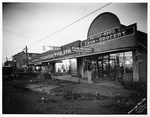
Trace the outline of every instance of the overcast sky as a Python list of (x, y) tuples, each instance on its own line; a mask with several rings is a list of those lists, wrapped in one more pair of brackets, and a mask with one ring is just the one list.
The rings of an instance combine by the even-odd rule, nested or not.
[[(117, 15), (120, 20), (121, 24), (128, 25), (135, 23), (137, 23), (138, 29), (139, 30), (147, 33), (147, 4), (138, 3), (140, 4), (132, 3), (112, 3), (100, 10), (85, 18), (65, 29), (47, 38), (46, 37), (54, 33), (68, 25), (83, 17), (108, 3), (49, 3), (51, 2), (45, 3), (24, 3), (3, 3), (2, 7), (3, 7), (2, 21), (3, 25), (2, 34), (3, 34), (2, 49), (2, 61), (4, 62), (7, 56), (9, 58), (15, 54), (22, 51), (25, 46), (28, 46), (28, 52), (36, 53), (40, 52), (41, 54), (43, 51), (43, 46), (59, 46), (78, 40), (83, 40), (87, 38), (88, 29), (93, 20), (100, 14), (104, 12), (111, 12)], [(45, 39), (37, 43), (34, 43), (44, 38)]]

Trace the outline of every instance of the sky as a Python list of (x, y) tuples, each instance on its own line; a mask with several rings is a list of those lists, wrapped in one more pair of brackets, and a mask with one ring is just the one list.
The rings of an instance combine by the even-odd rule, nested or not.
[(27, 45), (28, 49), (28, 52), (35, 53), (40, 53), (44, 52), (43, 50), (43, 46), (61, 46), (77, 40), (85, 40), (87, 37), (87, 33), (90, 25), (95, 18), (100, 14), (104, 12), (111, 12), (118, 16), (122, 25), (129, 25), (135, 23), (137, 23), (138, 30), (147, 33), (147, 4), (141, 3), (112, 3), (102, 9), (97, 11), (68, 27), (63, 30), (59, 31), (65, 27), (76, 21), (108, 3), (91, 3), (86, 2), (80, 3), (74, 2), (76, 3), (71, 3), (67, 2), (63, 3), (59, 2), (56, 3), (52, 2), (28, 2), (16, 2), (10, 3), (12, 2), (4, 3), (3, 1), (2, 8), (2, 62), (6, 62), (6, 57), (11, 60), (12, 56), (22, 51)]

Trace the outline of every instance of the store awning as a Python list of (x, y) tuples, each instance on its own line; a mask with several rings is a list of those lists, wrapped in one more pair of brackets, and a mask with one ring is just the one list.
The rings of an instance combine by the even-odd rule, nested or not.
[(76, 56), (76, 58), (89, 56), (94, 55), (108, 53), (120, 51), (124, 51), (136, 49), (136, 47), (129, 47), (127, 48), (119, 48), (111, 50), (104, 51), (91, 53), (89, 54), (85, 54)]
[(89, 53), (81, 54), (80, 56), (80, 53), (72, 54), (73, 55), (64, 56), (57, 58), (52, 59), (43, 61), (36, 63), (33, 64), (41, 64), (45, 62), (57, 61), (69, 59), (82, 57), (95, 55), (100, 54), (108, 53), (122, 51), (126, 51), (136, 49), (136, 47), (129, 47), (127, 48), (119, 48), (111, 50), (103, 51), (99, 52)]

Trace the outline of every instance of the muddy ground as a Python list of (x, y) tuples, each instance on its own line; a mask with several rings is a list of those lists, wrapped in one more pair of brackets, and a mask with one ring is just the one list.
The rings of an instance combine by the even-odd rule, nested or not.
[[(37, 78), (26, 78), (24, 79), (3, 81), (3, 91), (2, 98), (3, 98), (2, 102), (3, 104), (2, 109), (2, 113), (5, 114), (126, 114), (139, 102), (145, 97), (146, 97), (146, 90), (128, 89), (123, 88), (125, 87), (116, 87), (106, 86), (94, 84), (90, 84), (78, 83), (60, 80), (54, 79), (49, 80), (45, 80)], [(146, 114), (146, 112), (143, 113)]]

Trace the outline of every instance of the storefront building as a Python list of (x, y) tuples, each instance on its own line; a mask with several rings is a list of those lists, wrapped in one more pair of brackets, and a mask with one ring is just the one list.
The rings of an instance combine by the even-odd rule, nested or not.
[(79, 53), (72, 50), (76, 50), (74, 48), (80, 47), (81, 42), (82, 41), (78, 40), (77, 41), (67, 44), (63, 46), (61, 46), (59, 50), (51, 50), (33, 58), (31, 62), (30, 60), (30, 66), (32, 66), (35, 71), (35, 72), (37, 71), (41, 71), (39, 72), (44, 73), (51, 72), (52, 74), (53, 75), (66, 75), (77, 76), (77, 59), (76, 57)]
[(82, 41), (82, 47), (86, 47), (93, 48), (94, 52), (91, 54), (83, 54), (77, 57), (81, 64), (78, 64), (81, 66), (78, 66), (79, 70), (78, 69), (80, 77), (88, 78), (89, 72), (92, 74), (92, 80), (96, 82), (100, 79), (114, 80), (128, 82), (146, 82), (147, 80), (147, 43), (146, 38), (147, 40), (147, 35), (144, 33), (137, 31), (137, 25), (133, 24), (129, 26), (125, 26), (121, 24), (117, 16), (111, 13), (107, 12), (101, 14), (97, 17), (95, 19), (91, 24), (88, 32), (87, 39)]
[(89, 28), (86, 40), (80, 41), (80, 40), (70, 43), (66, 45), (62, 46), (60, 50), (53, 51), (49, 51), (38, 56), (31, 60), (31, 64), (37, 65), (38, 64), (43, 67), (46, 71), (50, 70), (55, 75), (68, 75), (75, 76), (86, 79), (90, 79), (94, 82), (99, 82), (100, 79), (107, 80), (111, 80), (129, 82), (147, 82), (147, 34), (144, 33), (137, 30), (137, 23), (127, 26), (121, 25), (119, 18), (114, 14), (109, 12), (105, 12), (96, 17), (91, 24)]

